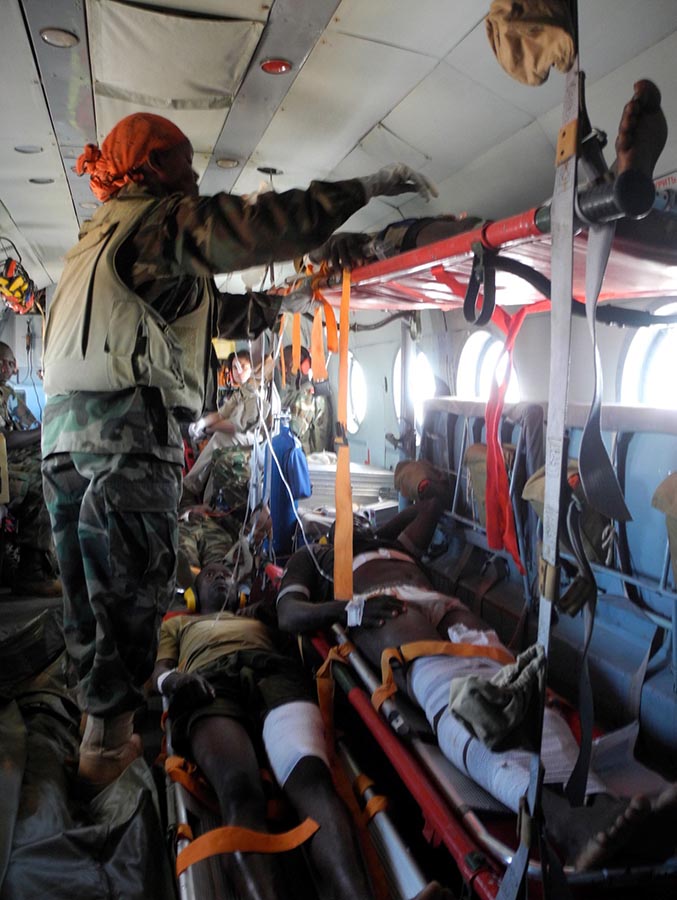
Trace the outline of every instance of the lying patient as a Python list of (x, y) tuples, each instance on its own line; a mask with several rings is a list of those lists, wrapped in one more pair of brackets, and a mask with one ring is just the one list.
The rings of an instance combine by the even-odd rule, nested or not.
[[(321, 826), (306, 845), (323, 897), (347, 900), (373, 897), (354, 839), (347, 812), (334, 790), (328, 764), (323, 728), (312, 685), (299, 663), (277, 649), (274, 630), (268, 623), (275, 619), (262, 603), (241, 609), (228, 567), (222, 564), (209, 564), (198, 575), (195, 586), (198, 614), (177, 616), (162, 623), (154, 681), (159, 692), (169, 699), (174, 750), (193, 759), (216, 791), (225, 825), (238, 825), (266, 833), (265, 802), (254, 743), (261, 736), (273, 772), (301, 819), (309, 816)], [(276, 899), (293, 896), (293, 890), (282, 881), (274, 855), (237, 853), (226, 855), (226, 868), (239, 897)], [(420, 897), (431, 898), (447, 896), (430, 884)]]
[[(289, 561), (278, 596), (278, 619), (281, 630), (299, 633), (360, 621), (348, 630), (357, 648), (378, 667), (383, 650), (419, 641), (440, 641), (441, 635), (453, 643), (475, 645), (477, 657), (430, 655), (417, 658), (406, 667), (405, 691), (422, 708), (443, 752), (451, 762), (516, 813), (529, 782), (530, 752), (523, 749), (491, 750), (478, 738), (465, 710), (463, 720), (451, 712), (449, 701), (451, 680), (474, 675), (489, 679), (501, 669), (507, 653), (496, 634), (457, 599), (436, 592), (416, 560), (430, 543), (441, 508), (434, 498), (409, 507), (380, 529), (378, 537), (354, 530), (354, 599), (349, 606), (333, 599), (331, 578), (334, 555), (332, 544), (307, 547), (297, 552)], [(576, 809), (570, 808), (560, 789), (571, 773), (577, 757), (577, 745), (564, 719), (554, 710), (546, 708), (542, 759), (545, 767), (544, 814), (549, 831), (567, 859), (580, 870), (597, 867), (608, 862), (631, 841), (636, 851), (639, 830), (645, 838), (651, 830), (651, 859), (664, 858), (674, 852), (677, 817), (677, 786), (670, 787), (653, 803), (641, 796), (629, 802), (611, 797), (600, 780), (592, 773), (587, 784), (592, 805)], [(524, 689), (518, 680), (516, 690)]]

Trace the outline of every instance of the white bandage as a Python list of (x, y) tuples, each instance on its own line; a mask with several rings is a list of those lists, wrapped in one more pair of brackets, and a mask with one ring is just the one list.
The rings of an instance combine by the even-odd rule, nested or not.
[(163, 694), (162, 688), (164, 683), (168, 676), (169, 676), (178, 670), (174, 668), (167, 671), (158, 676), (156, 683), (158, 693)]
[(363, 597), (358, 598), (354, 598), (346, 604), (347, 622), (347, 627), (356, 627), (361, 625), (363, 617), (364, 607), (365, 601)]
[(328, 760), (322, 719), (318, 707), (309, 701), (294, 701), (272, 709), (265, 719), (263, 727), (263, 742), (274, 774), (280, 786), (284, 785), (298, 763), (309, 755), (320, 759), (328, 766)]

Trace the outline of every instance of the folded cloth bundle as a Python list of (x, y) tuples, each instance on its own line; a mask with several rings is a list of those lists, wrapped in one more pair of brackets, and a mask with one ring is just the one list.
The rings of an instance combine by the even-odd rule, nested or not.
[(473, 675), (453, 679), (450, 688), (450, 712), (464, 723), (467, 729), (492, 750), (503, 750), (515, 747), (533, 749), (538, 717), (538, 699), (544, 686), (545, 658), (543, 647), (536, 643), (519, 655), (514, 663), (504, 666), (489, 679)]
[(573, 29), (568, 3), (563, 0), (523, 0), (517, 3), (510, 0), (493, 0), (485, 22), (488, 39), (499, 63), (510, 76), (526, 85), (540, 85), (546, 80), (553, 65), (561, 72), (569, 71), (575, 57)]

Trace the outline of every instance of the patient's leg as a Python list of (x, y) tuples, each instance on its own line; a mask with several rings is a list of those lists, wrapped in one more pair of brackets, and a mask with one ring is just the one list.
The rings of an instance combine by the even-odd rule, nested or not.
[(329, 770), (324, 762), (317, 757), (309, 756), (302, 759), (296, 766), (284, 786), (286, 792), (301, 818), (309, 816), (320, 824), (320, 828), (310, 840), (308, 846), (311, 860), (323, 889), (322, 896), (336, 900), (353, 900), (357, 898), (370, 898), (372, 894), (352, 830), (348, 813), (335, 791)]
[(661, 107), (661, 94), (655, 84), (647, 80), (642, 80), (635, 83), (633, 97), (624, 107), (615, 144), (617, 159), (614, 167), (618, 175), (631, 169), (640, 171), (649, 176), (653, 176), (654, 167), (665, 145), (667, 138), (667, 123)]
[(263, 733), (264, 743), (274, 773), (301, 818), (310, 817), (321, 826), (307, 844), (312, 863), (322, 887), (322, 896), (334, 900), (349, 900), (372, 897), (360, 854), (356, 845), (347, 811), (335, 791), (329, 769), (323, 724), (317, 705), (307, 701), (292, 701), (272, 709), (265, 719)]
[[(268, 832), (265, 816), (266, 803), (259, 775), (258, 761), (246, 730), (238, 721), (224, 717), (210, 716), (198, 720), (191, 730), (190, 739), (193, 757), (216, 792), (225, 825), (238, 825), (262, 832)], [(227, 873), (234, 883), (236, 895), (251, 900), (271, 900), (288, 897), (275, 857), (271, 855), (248, 853), (232, 853), (223, 856)]]

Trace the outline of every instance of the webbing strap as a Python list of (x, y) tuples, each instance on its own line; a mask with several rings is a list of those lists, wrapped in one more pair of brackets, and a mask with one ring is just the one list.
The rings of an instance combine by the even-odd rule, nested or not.
[(363, 817), (366, 824), (374, 818), (378, 813), (386, 811), (388, 807), (388, 802), (386, 797), (382, 795), (375, 795), (368, 800), (363, 811)]
[(310, 350), (314, 380), (321, 381), (327, 380), (328, 376), (324, 347), (322, 319), (322, 310), (318, 305), (314, 312), (310, 343)]
[(300, 313), (294, 313), (292, 320), (292, 374), (296, 374), (299, 370), (301, 361), (301, 317)]
[(513, 655), (503, 648), (490, 645), (477, 645), (466, 643), (453, 643), (446, 641), (425, 640), (407, 643), (402, 645), (398, 648), (386, 648), (382, 651), (381, 660), (382, 683), (373, 693), (371, 699), (372, 704), (377, 711), (383, 703), (397, 692), (392, 667), (393, 660), (402, 664), (408, 664), (421, 657), (440, 656), (489, 658), (504, 664), (513, 663), (515, 659)]
[(350, 297), (350, 272), (345, 268), (343, 275), (340, 317), (338, 415), (336, 446), (337, 450), (337, 466), (335, 491), (336, 523), (334, 543), (334, 599), (349, 601), (353, 595), (353, 572), (352, 568), (353, 538), (352, 493), (350, 475), (350, 452), (347, 440), (347, 424), (348, 368)]
[(226, 826), (212, 830), (194, 840), (178, 854), (176, 861), (176, 876), (180, 876), (188, 867), (202, 860), (218, 854), (239, 852), (258, 853), (282, 853), (297, 848), (315, 834), (320, 827), (312, 818), (306, 818), (300, 825), (284, 833), (274, 834), (265, 833), (238, 826)]
[(215, 813), (220, 813), (218, 801), (210, 785), (199, 772), (197, 766), (179, 755), (168, 756), (165, 762), (165, 770), (170, 780), (181, 785), (206, 808)]
[[(286, 369), (284, 361), (284, 354), (280, 353), (279, 357), (281, 374), (281, 383), (283, 388), (286, 387)], [(279, 341), (282, 342), (284, 336), (286, 321), (286, 314), (282, 313), (280, 320), (280, 324), (278, 334)]]
[(621, 488), (601, 435), (601, 411), (603, 387), (601, 362), (596, 335), (596, 308), (615, 231), (615, 223), (601, 225), (590, 225), (588, 232), (585, 281), (586, 301), (586, 316), (594, 353), (594, 390), (593, 399), (581, 439), (579, 454), (579, 469), (583, 490), (590, 505), (599, 512), (615, 520), (627, 521), (632, 518), (625, 502)]
[(331, 664), (335, 662), (346, 663), (346, 658), (354, 649), (354, 644), (347, 642), (343, 644), (331, 647), (323, 663), (316, 673), (316, 686), (318, 697), (318, 703), (325, 731), (326, 741), (332, 755), (335, 747), (334, 733), (333, 704), (334, 700), (334, 682), (331, 671)]

